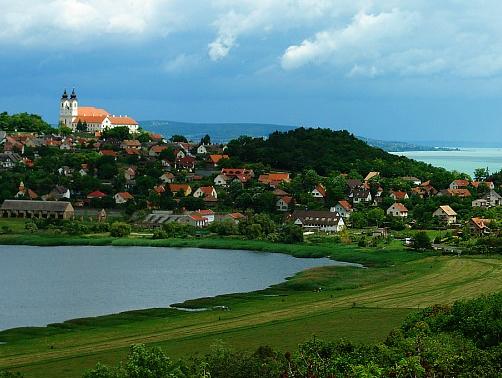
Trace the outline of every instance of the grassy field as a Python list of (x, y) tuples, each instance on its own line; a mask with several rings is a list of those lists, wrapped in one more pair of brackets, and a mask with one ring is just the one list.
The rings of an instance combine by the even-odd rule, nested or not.
[[(93, 367), (97, 361), (114, 364), (124, 357), (130, 345), (136, 343), (159, 345), (174, 357), (185, 357), (194, 353), (203, 353), (213, 344), (220, 341), (239, 349), (253, 349), (260, 345), (269, 345), (282, 350), (289, 350), (314, 335), (329, 340), (343, 338), (365, 343), (383, 340), (389, 331), (400, 323), (413, 310), (436, 303), (449, 303), (457, 299), (471, 297), (502, 290), (502, 260), (495, 258), (467, 257), (463, 258), (434, 256), (403, 250), (398, 242), (375, 249), (361, 249), (351, 245), (283, 245), (271, 243), (208, 239), (150, 241), (138, 239), (138, 244), (149, 242), (164, 246), (192, 246), (263, 250), (272, 250), (300, 256), (331, 256), (341, 260), (364, 262), (369, 268), (327, 267), (312, 269), (301, 273), (284, 283), (259, 292), (231, 295), (188, 301), (183, 306), (194, 307), (229, 306), (229, 311), (188, 312), (171, 309), (153, 309), (87, 319), (82, 319), (42, 328), (15, 329), (0, 333), (0, 340), (8, 343), (0, 346), (0, 367), (22, 372), (27, 377), (79, 377), (86, 368)], [(127, 244), (131, 240), (115, 239), (108, 243), (114, 245)]]

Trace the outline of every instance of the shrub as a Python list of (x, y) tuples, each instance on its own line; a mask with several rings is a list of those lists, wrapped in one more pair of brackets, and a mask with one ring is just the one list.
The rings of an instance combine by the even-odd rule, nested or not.
[(124, 222), (115, 222), (111, 225), (110, 230), (110, 235), (114, 237), (123, 237), (128, 236), (131, 232), (131, 226), (128, 224)]

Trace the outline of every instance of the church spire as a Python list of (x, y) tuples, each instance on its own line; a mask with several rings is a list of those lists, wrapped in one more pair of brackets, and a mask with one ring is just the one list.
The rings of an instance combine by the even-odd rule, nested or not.
[(77, 98), (74, 87), (73, 89), (70, 97), (71, 99), (75, 99)]
[(62, 99), (67, 99), (68, 97), (68, 95), (66, 90), (65, 88), (63, 95), (62, 94)]

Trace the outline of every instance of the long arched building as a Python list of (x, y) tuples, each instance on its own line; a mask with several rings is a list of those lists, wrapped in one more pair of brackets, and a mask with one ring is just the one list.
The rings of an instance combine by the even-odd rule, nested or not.
[(112, 115), (104, 109), (89, 106), (83, 107), (78, 105), (77, 96), (74, 89), (69, 97), (65, 89), (60, 101), (60, 111), (59, 124), (71, 128), (75, 132), (79, 123), (87, 126), (87, 132), (101, 132), (107, 129), (118, 127), (128, 127), (131, 132), (138, 132), (139, 125), (133, 118), (126, 116), (120, 116)]

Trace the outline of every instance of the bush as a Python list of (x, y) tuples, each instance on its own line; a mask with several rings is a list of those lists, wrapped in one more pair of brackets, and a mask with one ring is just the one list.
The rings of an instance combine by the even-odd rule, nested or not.
[(419, 250), (427, 250), (432, 248), (430, 239), (428, 235), (425, 231), (420, 231), (416, 233), (415, 238), (413, 244), (414, 249)]
[(128, 224), (124, 222), (115, 222), (111, 225), (110, 230), (110, 235), (114, 237), (123, 237), (128, 236), (131, 232), (131, 226)]

